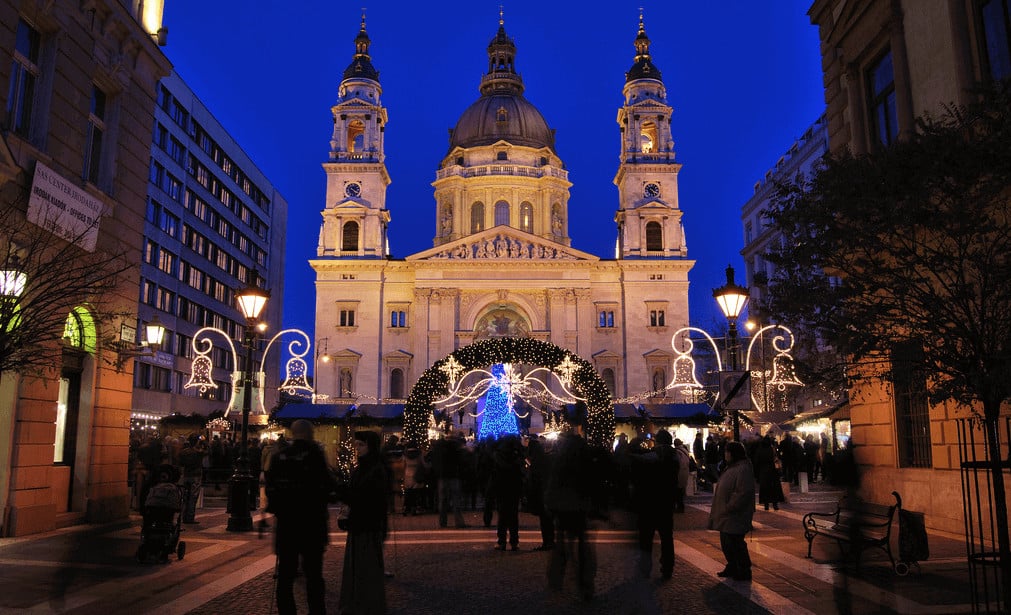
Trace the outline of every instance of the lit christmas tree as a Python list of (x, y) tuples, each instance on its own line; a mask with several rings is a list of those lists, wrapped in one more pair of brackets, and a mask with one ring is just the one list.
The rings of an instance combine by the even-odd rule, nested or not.
[(510, 384), (510, 377), (512, 370), (502, 363), (496, 363), (491, 368), (491, 372), (494, 377), (483, 400), (484, 404), (484, 410), (479, 419), (477, 440), (481, 441), (489, 438), (496, 439), (504, 435), (510, 434), (519, 435), (519, 430), (516, 417), (513, 411), (513, 401)]

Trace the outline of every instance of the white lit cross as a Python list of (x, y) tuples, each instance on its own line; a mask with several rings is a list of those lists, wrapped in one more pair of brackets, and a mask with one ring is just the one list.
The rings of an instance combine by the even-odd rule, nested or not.
[(442, 372), (446, 374), (450, 382), (450, 387), (454, 387), (460, 373), (466, 369), (451, 355), (444, 365), (439, 368)]
[(570, 356), (566, 354), (563, 360), (559, 365), (555, 366), (554, 370), (558, 373), (559, 379), (564, 386), (568, 387), (571, 382), (573, 373), (578, 370), (580, 366), (571, 360)]

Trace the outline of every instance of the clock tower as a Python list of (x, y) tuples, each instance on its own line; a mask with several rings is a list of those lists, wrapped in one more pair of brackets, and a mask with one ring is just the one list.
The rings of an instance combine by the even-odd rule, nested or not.
[(382, 258), (388, 253), (387, 230), (390, 218), (386, 205), (386, 190), (391, 180), (385, 165), (384, 140), (387, 112), (380, 101), (382, 91), (377, 70), (373, 67), (369, 53), (370, 40), (367, 34), (364, 14), (360, 30), (355, 39), (355, 54), (340, 83), (337, 103), (332, 107), (333, 131), (330, 143), (329, 160), (322, 165), (327, 175), (326, 202), (317, 253), (321, 257)]
[(622, 258), (684, 258), (687, 254), (678, 201), (677, 175), (681, 165), (675, 162), (671, 125), (672, 108), (667, 104), (665, 87), (659, 69), (653, 64), (649, 51), (650, 41), (646, 34), (641, 13), (638, 34), (635, 40), (636, 53), (633, 65), (626, 74), (626, 84), (623, 89), (624, 103), (617, 116), (621, 139), (621, 162), (614, 181), (619, 190), (619, 208), (615, 217), (618, 228), (617, 257)]

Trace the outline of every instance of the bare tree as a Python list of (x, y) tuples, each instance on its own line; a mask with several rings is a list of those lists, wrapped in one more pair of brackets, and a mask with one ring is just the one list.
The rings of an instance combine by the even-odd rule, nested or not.
[(26, 194), (21, 194), (0, 204), (0, 277), (10, 285), (18, 282), (16, 272), (24, 275), (24, 285), (19, 294), (0, 297), (0, 373), (15, 372), (24, 375), (38, 375), (60, 363), (66, 319), (75, 306), (85, 306), (96, 322), (100, 346), (109, 344), (119, 333), (104, 325), (125, 314), (117, 313), (117, 292), (121, 292), (126, 273), (138, 265), (129, 261), (127, 251), (117, 239), (117, 248), (110, 252), (105, 245), (91, 252), (79, 248), (80, 241), (91, 228), (85, 229), (78, 237), (62, 238), (26, 218)]
[(920, 117), (917, 132), (910, 139), (858, 158), (845, 154), (827, 158), (813, 178), (781, 186), (778, 200), (768, 213), (774, 225), (785, 235), (783, 245), (768, 256), (780, 268), (770, 290), (769, 310), (784, 321), (801, 322), (858, 366), (848, 375), (889, 380), (893, 369), (922, 373), (932, 403), (952, 400), (977, 413), (990, 437), (990, 458), (1005, 588), (1011, 588), (1011, 555), (997, 421), (1002, 404), (1011, 398), (1011, 112), (1011, 94), (1006, 85), (981, 93), (980, 103), (965, 107), (949, 106), (940, 118)]

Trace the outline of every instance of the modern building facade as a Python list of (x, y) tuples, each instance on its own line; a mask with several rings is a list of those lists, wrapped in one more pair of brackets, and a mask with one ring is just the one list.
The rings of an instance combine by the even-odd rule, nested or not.
[(650, 42), (641, 19), (632, 64), (626, 76), (614, 134), (622, 155), (613, 181), (618, 189), (615, 218), (616, 254), (608, 259), (577, 250), (568, 235), (568, 220), (579, 205), (570, 203), (568, 171), (555, 150), (555, 134), (537, 108), (524, 97), (524, 83), (517, 68), (517, 48), (501, 22), (488, 47), (488, 69), (478, 85), (479, 98), (462, 111), (434, 177), (433, 248), (401, 258), (394, 257), (386, 236), (398, 206), (385, 200), (389, 182), (384, 138), (388, 120), (378, 71), (372, 66), (364, 20), (355, 42), (355, 54), (339, 86), (329, 158), (323, 165), (328, 183), (316, 259), (309, 261), (316, 274), (316, 338), (331, 360), (317, 366), (317, 399), (355, 401), (404, 400), (423, 371), (455, 350), (479, 340), (505, 336), (534, 338), (569, 350), (593, 364), (616, 398), (656, 389), (655, 400), (669, 399), (674, 393), (663, 390), (672, 379), (671, 333), (688, 323), (688, 273), (694, 262), (688, 259), (677, 185), (680, 164), (675, 161), (670, 125), (672, 112), (661, 73), (650, 57)]
[[(55, 362), (29, 374), (11, 371), (0, 374), (0, 508), (3, 512), (1, 535), (10, 536), (40, 532), (81, 520), (104, 521), (128, 515), (127, 465), (131, 406), (132, 361), (124, 361), (123, 349), (135, 346), (136, 314), (152, 126), (158, 80), (169, 73), (170, 65), (158, 46), (166, 34), (161, 24), (161, 2), (96, 1), (83, 3), (1, 1), (0, 8), (0, 204), (6, 219), (25, 229), (39, 220), (36, 247), (56, 248), (113, 269), (125, 266), (107, 296), (51, 297), (54, 331), (47, 335)], [(39, 263), (40, 254), (22, 250), (9, 227), (0, 229), (0, 252), (29, 265), (24, 297), (61, 263)], [(114, 321), (99, 318), (94, 307), (100, 302), (108, 312), (126, 315)], [(45, 299), (23, 309), (45, 309)]]
[[(287, 202), (186, 84), (175, 72), (158, 82), (152, 134), (138, 312), (145, 323), (157, 316), (166, 327), (165, 342), (155, 355), (138, 357), (134, 368), (133, 409), (139, 416), (156, 417), (173, 413), (205, 415), (226, 408), (232, 392), (231, 373), (243, 370), (244, 353), (239, 345), (246, 323), (236, 304), (234, 292), (253, 283), (272, 292), (262, 317), (268, 336), (281, 330)], [(196, 388), (184, 388), (190, 377), (195, 333), (203, 327), (214, 327), (235, 342), (239, 365), (222, 333), (211, 333), (206, 337), (216, 346), (211, 354), (215, 386), (202, 393)], [(264, 402), (268, 409), (276, 403), (279, 357), (273, 353), (264, 366), (268, 385)], [(262, 346), (254, 356), (257, 370), (262, 360)]]
[[(928, 112), (939, 113), (947, 103), (967, 104), (974, 85), (1011, 76), (1008, 0), (816, 0), (808, 11), (813, 23), (819, 27), (823, 64), (829, 149), (834, 153), (849, 151), (857, 155), (891, 143), (914, 131), (914, 118)], [(898, 398), (886, 384), (850, 392), (852, 435), (862, 473), (862, 489), (870, 500), (887, 501), (892, 490), (900, 491), (908, 508), (925, 512), (928, 525), (953, 532), (963, 532), (961, 491), (955, 419), (963, 409), (953, 404), (931, 406), (921, 381), (918, 390), (912, 390), (913, 382), (901, 385), (907, 393)]]

